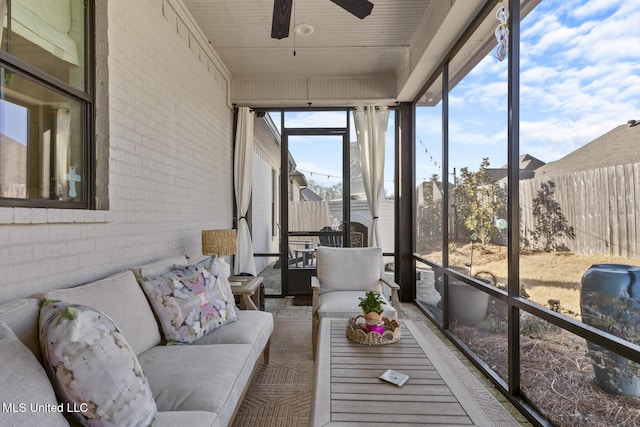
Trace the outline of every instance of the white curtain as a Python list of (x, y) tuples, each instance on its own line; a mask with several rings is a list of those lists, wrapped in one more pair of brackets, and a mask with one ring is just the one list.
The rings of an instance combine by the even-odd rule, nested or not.
[(237, 227), (237, 252), (234, 263), (234, 274), (249, 273), (255, 276), (256, 272), (251, 236), (246, 217), (251, 199), (253, 154), (254, 143), (253, 138), (254, 114), (248, 107), (240, 107), (238, 112), (236, 134), (234, 160), (234, 184), (238, 218)]
[[(70, 169), (70, 146), (71, 118), (69, 109), (58, 109), (56, 117), (57, 127), (55, 138), (55, 142), (56, 152), (55, 156), (56, 160), (56, 195), (61, 196), (63, 200), (68, 200), (67, 197), (77, 197), (76, 184), (82, 178), (77, 175), (81, 170), (73, 172)], [(69, 184), (69, 188), (67, 188), (67, 181)], [(50, 177), (47, 174), (47, 179)]]
[(381, 247), (381, 242), (378, 229), (378, 221), (379, 203), (384, 197), (384, 167), (386, 134), (389, 112), (386, 106), (377, 107), (372, 106), (368, 107), (357, 107), (354, 113), (354, 119), (359, 151), (359, 157), (363, 178), (363, 185), (372, 217), (372, 221), (369, 231), (369, 247)]

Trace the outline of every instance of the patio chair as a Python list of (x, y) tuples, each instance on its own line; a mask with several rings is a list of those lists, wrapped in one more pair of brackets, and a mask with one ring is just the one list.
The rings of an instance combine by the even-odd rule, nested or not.
[[(366, 226), (357, 222), (350, 222), (350, 247), (368, 247), (368, 230)], [(319, 246), (338, 247), (343, 247), (343, 237), (340, 235), (321, 235), (319, 238)], [(325, 226), (319, 231), (335, 231), (331, 226)], [(341, 231), (344, 230), (345, 225), (343, 222), (337, 229)]]
[[(342, 236), (338, 235), (319, 235), (319, 246), (336, 247), (343, 247), (343, 241)], [(320, 231), (324, 232), (327, 231), (336, 231), (332, 227), (328, 226), (323, 226)]]
[[(364, 224), (357, 222), (350, 222), (350, 247), (368, 247), (368, 228)], [(343, 230), (345, 225), (344, 223), (340, 225), (339, 229)]]
[(390, 319), (398, 319), (400, 311), (398, 292), (399, 286), (386, 278), (384, 274), (381, 249), (376, 247), (370, 248), (337, 248), (320, 246), (316, 253), (317, 276), (311, 276), (312, 300), (312, 341), (315, 354), (320, 319), (327, 317), (348, 318), (362, 314), (362, 310), (359, 306), (359, 297), (364, 297), (366, 291), (376, 291), (382, 294), (385, 304), (384, 316)]

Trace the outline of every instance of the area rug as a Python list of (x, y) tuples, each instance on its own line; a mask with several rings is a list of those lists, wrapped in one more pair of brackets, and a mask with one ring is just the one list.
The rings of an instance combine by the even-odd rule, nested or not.
[(274, 330), (271, 340), (270, 364), (265, 365), (261, 358), (233, 424), (234, 427), (297, 427), (308, 426), (314, 370), (311, 340), (311, 321), (277, 320), (274, 325)]

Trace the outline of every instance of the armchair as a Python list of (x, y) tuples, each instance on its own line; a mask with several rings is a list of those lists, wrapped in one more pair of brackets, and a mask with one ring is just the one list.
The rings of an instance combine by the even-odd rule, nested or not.
[(382, 252), (380, 248), (345, 248), (325, 247), (321, 246), (316, 251), (317, 276), (312, 276), (311, 280), (312, 296), (312, 337), (314, 353), (316, 348), (320, 319), (327, 317), (349, 318), (362, 313), (359, 305), (359, 297), (363, 297), (365, 292), (371, 290), (379, 292), (385, 301), (385, 310), (383, 315), (390, 319), (398, 319), (400, 311), (398, 292), (399, 286), (391, 281), (385, 278), (382, 260)]

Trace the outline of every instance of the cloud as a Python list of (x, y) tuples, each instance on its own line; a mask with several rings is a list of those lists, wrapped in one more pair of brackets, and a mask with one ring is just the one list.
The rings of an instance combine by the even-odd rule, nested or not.
[(581, 18), (583, 19), (598, 13), (605, 11), (609, 9), (614, 5), (622, 3), (610, 0), (590, 0), (582, 5), (572, 8), (569, 12), (569, 14), (577, 18)]
[(633, 47), (640, 46), (640, 27), (637, 20), (640, 0), (619, 2), (592, 0), (579, 3), (565, 2), (541, 3), (523, 23), (522, 39), (520, 133), (521, 153), (527, 152), (546, 161), (554, 160), (583, 145), (636, 115), (640, 117), (640, 50)]

